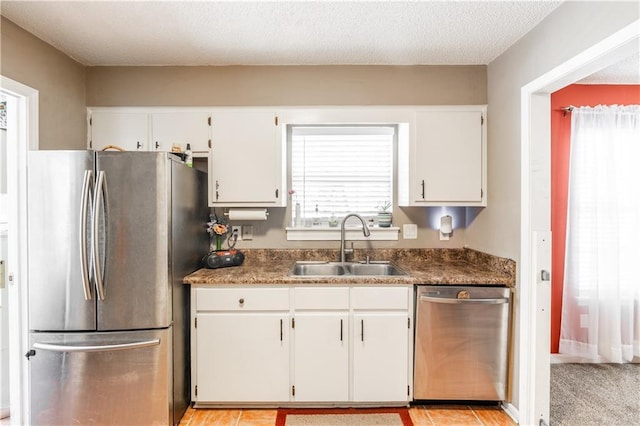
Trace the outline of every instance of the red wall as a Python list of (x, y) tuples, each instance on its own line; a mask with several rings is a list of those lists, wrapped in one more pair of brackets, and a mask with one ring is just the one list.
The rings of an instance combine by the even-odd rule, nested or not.
[(569, 106), (583, 106), (640, 104), (640, 86), (634, 85), (582, 85), (574, 84), (551, 94), (551, 229), (553, 237), (552, 242), (552, 289), (551, 312), (551, 353), (557, 353), (559, 345), (564, 271), (568, 177), (571, 130), (571, 114), (563, 112), (561, 108)]

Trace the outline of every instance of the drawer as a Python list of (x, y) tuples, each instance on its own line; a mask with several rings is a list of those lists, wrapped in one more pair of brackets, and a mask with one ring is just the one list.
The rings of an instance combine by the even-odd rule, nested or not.
[(294, 298), (293, 303), (294, 309), (304, 310), (305, 309), (320, 309), (324, 310), (341, 309), (349, 309), (349, 287), (296, 287), (294, 290)]
[(196, 288), (196, 305), (195, 309), (198, 311), (278, 311), (289, 310), (289, 288)]
[(351, 305), (353, 309), (400, 309), (405, 310), (409, 308), (409, 287), (403, 287), (370, 286), (372, 287), (356, 287), (352, 288), (352, 296)]

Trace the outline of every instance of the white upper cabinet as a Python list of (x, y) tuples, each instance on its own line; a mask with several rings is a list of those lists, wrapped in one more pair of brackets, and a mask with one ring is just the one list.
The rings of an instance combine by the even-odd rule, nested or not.
[(149, 144), (149, 131), (148, 114), (144, 112), (134, 112), (113, 110), (111, 111), (95, 111), (91, 112), (89, 138), (89, 149), (97, 150), (101, 150), (109, 146), (116, 146), (128, 151), (144, 151), (148, 150)]
[(277, 117), (274, 112), (237, 109), (216, 111), (212, 112), (212, 142), (209, 157), (209, 205), (213, 207), (221, 206), (234, 207), (269, 207), (284, 206), (287, 198), (283, 193), (285, 186), (282, 142), (279, 132)]
[(207, 112), (193, 111), (171, 111), (167, 112), (155, 112), (151, 114), (151, 125), (152, 131), (151, 150), (162, 151), (171, 151), (173, 146), (177, 144), (184, 153), (187, 144), (190, 144), (191, 149), (194, 154), (201, 153), (205, 154), (209, 151), (210, 131), (210, 114)]
[(100, 150), (110, 145), (119, 147), (127, 151), (156, 151), (171, 152), (174, 146), (179, 146), (183, 153), (186, 149), (187, 142), (191, 145), (191, 149), (195, 157), (206, 157), (209, 151), (210, 135), (210, 112), (201, 110), (183, 109), (164, 108), (98, 108), (90, 111), (89, 132), (89, 149)]
[(486, 106), (473, 106), (471, 107), (451, 107), (416, 111), (414, 128), (409, 138), (399, 139), (399, 161), (398, 168), (399, 206), (486, 206)]

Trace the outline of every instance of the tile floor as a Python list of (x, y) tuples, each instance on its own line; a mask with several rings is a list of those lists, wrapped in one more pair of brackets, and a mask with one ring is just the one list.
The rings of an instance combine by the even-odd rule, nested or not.
[[(491, 406), (443, 405), (431, 405), (427, 406), (414, 406), (408, 410), (415, 426), (438, 426), (442, 425), (471, 426), (510, 426), (516, 424), (502, 409)], [(180, 426), (271, 426), (275, 425), (277, 410), (273, 409), (197, 409), (189, 408), (180, 422)]]

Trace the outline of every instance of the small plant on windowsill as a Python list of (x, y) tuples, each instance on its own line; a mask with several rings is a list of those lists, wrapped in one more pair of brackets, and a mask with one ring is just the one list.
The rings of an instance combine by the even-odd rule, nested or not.
[(386, 228), (391, 227), (392, 221), (392, 214), (390, 210), (392, 203), (387, 201), (375, 208), (378, 210), (377, 218), (379, 227), (383, 227)]

